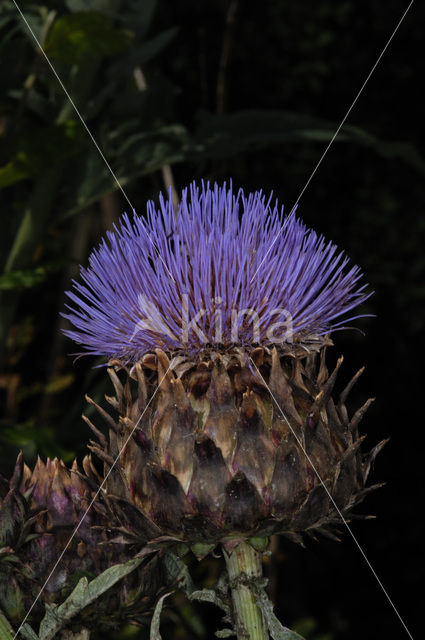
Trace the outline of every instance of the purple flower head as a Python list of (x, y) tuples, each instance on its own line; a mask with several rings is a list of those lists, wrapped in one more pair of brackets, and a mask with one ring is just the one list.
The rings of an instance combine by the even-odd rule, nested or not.
[(73, 282), (73, 290), (66, 293), (74, 305), (66, 316), (76, 329), (64, 332), (90, 353), (134, 362), (156, 347), (169, 351), (181, 351), (193, 354), (211, 346), (220, 350), (236, 346), (305, 343), (318, 338), (360, 315), (348, 317), (353, 309), (367, 298), (366, 285), (358, 286), (362, 275), (357, 265), (346, 269), (348, 258), (333, 244), (309, 229), (293, 215), (284, 219), (282, 208), (266, 199), (262, 192), (233, 194), (232, 186), (204, 185), (200, 189), (193, 183), (183, 194), (176, 214), (170, 197), (166, 200), (160, 195), (158, 210), (152, 201), (147, 204), (147, 219), (126, 215), (91, 254), (88, 269), (81, 268), (81, 282)]

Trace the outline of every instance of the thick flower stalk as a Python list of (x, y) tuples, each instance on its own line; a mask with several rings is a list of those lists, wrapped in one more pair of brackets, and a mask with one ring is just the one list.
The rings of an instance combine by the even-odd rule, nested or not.
[(170, 200), (160, 199), (159, 211), (150, 202), (146, 219), (127, 216), (91, 256), (88, 269), (82, 269), (82, 279), (68, 295), (74, 305), (67, 316), (75, 327), (66, 333), (84, 348), (80, 351), (110, 358), (109, 374), (116, 394), (106, 398), (113, 410), (113, 416), (89, 399), (109, 427), (108, 439), (87, 419), (100, 442), (89, 447), (105, 463), (107, 495), (113, 496), (116, 528), (134, 542), (156, 546), (185, 542), (199, 557), (221, 543), (227, 560), (234, 613), (234, 628), (240, 638), (266, 638), (265, 613), (259, 613), (255, 589), (259, 589), (258, 558), (250, 558), (260, 539), (279, 532), (301, 543), (304, 534), (335, 534), (335, 527), (370, 490), (364, 487), (376, 449), (368, 456), (361, 455), (358, 425), (370, 401), (350, 416), (345, 402), (361, 371), (349, 380), (338, 399), (332, 396), (342, 357), (330, 373), (325, 362), (326, 349), (332, 345), (329, 334), (359, 316), (353, 310), (368, 297), (359, 267), (348, 267), (348, 258), (331, 243), (307, 228), (293, 215), (284, 220), (282, 211), (259, 193), (234, 195), (230, 187), (193, 186), (184, 192), (176, 217)]

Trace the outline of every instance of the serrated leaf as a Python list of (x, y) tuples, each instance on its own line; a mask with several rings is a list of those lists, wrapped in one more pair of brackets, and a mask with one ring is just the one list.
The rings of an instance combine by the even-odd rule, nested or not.
[(193, 591), (189, 596), (189, 600), (196, 600), (202, 602), (207, 602), (213, 604), (224, 611), (225, 614), (229, 614), (230, 610), (229, 606), (221, 599), (217, 595), (215, 591), (211, 589), (204, 589), (200, 590)]
[(255, 590), (256, 600), (265, 620), (271, 637), (275, 640), (304, 640), (304, 638), (297, 633), (283, 626), (274, 613), (272, 604), (263, 587), (257, 587)]
[(164, 558), (164, 563), (167, 574), (167, 578), (169, 583), (178, 585), (188, 597), (197, 590), (196, 589), (189, 572), (188, 568), (183, 561), (174, 554), (170, 552), (166, 552)]
[(168, 592), (161, 597), (156, 604), (151, 623), (150, 630), (150, 640), (161, 640), (160, 629), (160, 618), (163, 605), (165, 598), (169, 596), (173, 592)]
[(109, 568), (89, 583), (86, 577), (81, 578), (77, 585), (65, 602), (59, 606), (55, 605), (46, 606), (46, 614), (41, 623), (39, 632), (40, 640), (51, 640), (59, 630), (84, 608), (92, 603), (117, 582), (137, 568), (141, 563), (142, 559), (133, 559), (123, 564), (115, 565)]

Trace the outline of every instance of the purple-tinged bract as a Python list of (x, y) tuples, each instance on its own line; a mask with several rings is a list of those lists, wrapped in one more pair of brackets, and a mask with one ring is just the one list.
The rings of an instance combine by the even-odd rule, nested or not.
[(119, 227), (114, 228), (91, 255), (88, 268), (81, 270), (82, 282), (74, 282), (73, 290), (67, 294), (75, 306), (67, 316), (75, 329), (64, 332), (90, 353), (134, 362), (156, 347), (172, 352), (178, 350), (194, 354), (213, 344), (221, 349), (237, 345), (308, 343), (352, 320), (349, 313), (367, 298), (366, 285), (358, 285), (362, 275), (357, 265), (347, 269), (348, 258), (336, 246), (305, 226), (294, 214), (284, 218), (283, 209), (259, 192), (245, 195), (242, 189), (235, 195), (231, 187), (203, 184), (201, 190), (194, 183), (183, 193), (177, 214), (170, 199), (166, 200), (161, 196), (159, 210), (149, 201), (146, 219), (125, 214)]

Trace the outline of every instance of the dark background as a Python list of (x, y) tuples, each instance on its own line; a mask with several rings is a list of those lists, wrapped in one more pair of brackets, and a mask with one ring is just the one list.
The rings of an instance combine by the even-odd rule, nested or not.
[[(242, 2), (69, 0), (65, 2), (21, 3), (23, 10), (139, 215), (164, 186), (162, 167), (170, 165), (178, 191), (193, 179), (232, 180), (236, 188), (272, 190), (289, 211), (404, 11), (408, 2), (321, 1), (248, 3)], [(364, 334), (354, 331), (336, 333), (333, 357), (346, 355), (340, 384), (365, 363), (368, 368), (350, 397), (353, 410), (372, 394), (376, 399), (362, 425), (369, 446), (390, 435), (391, 440), (377, 460), (371, 480), (388, 484), (364, 503), (363, 512), (376, 514), (377, 520), (353, 524), (353, 531), (414, 636), (419, 637), (420, 610), (419, 589), (423, 583), (422, 470), (423, 419), (422, 340), (425, 317), (424, 188), (423, 103), (420, 98), (424, 75), (423, 18), (420, 3), (415, 3), (303, 197), (298, 212), (304, 221), (340, 245), (363, 270), (375, 293), (362, 310), (377, 317), (356, 322)], [(104, 232), (129, 207), (10, 2), (0, 2), (0, 115), (1, 261), (0, 470), (7, 475), (20, 448), (30, 464), (37, 455), (61, 456), (68, 462), (83, 455), (89, 434), (79, 415), (85, 410), (84, 392), (99, 400), (107, 388), (104, 373), (90, 357), (72, 363), (73, 345), (61, 336), (63, 293)], [(341, 543), (311, 542), (305, 551), (282, 542), (267, 570), (273, 577), (277, 616), (312, 640), (403, 638), (407, 635), (348, 533)], [(207, 621), (215, 613), (203, 604), (198, 634), (164, 619), (163, 638), (213, 638)], [(141, 68), (148, 87), (139, 92), (132, 73)], [(114, 639), (147, 637), (145, 631), (115, 633)]]

